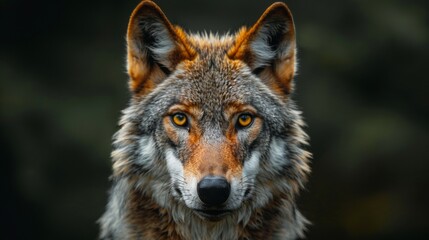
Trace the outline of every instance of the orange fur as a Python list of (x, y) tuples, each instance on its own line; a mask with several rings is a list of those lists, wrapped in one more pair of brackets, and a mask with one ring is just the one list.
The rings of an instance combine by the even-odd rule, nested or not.
[(140, 15), (152, 16), (161, 20), (165, 26), (170, 36), (174, 41), (175, 45), (175, 49), (170, 53), (168, 58), (172, 65), (174, 66), (185, 60), (191, 60), (196, 57), (196, 52), (191, 46), (188, 41), (186, 33), (179, 26), (173, 26), (159, 7), (151, 1), (142, 1), (134, 10), (130, 18), (127, 31), (128, 53), (128, 70), (130, 77), (130, 88), (132, 92), (139, 96), (145, 95), (151, 91), (154, 87), (165, 75), (159, 67), (146, 62), (145, 57), (140, 56), (141, 52), (137, 49), (133, 49), (130, 43), (132, 41), (140, 41), (141, 33), (139, 27), (138, 20)]
[(266, 24), (267, 19), (271, 18), (288, 16), (289, 20), (288, 25), (288, 35), (284, 37), (289, 41), (292, 49), (286, 57), (274, 63), (274, 67), (271, 69), (266, 69), (262, 72), (265, 74), (261, 77), (264, 80), (269, 82), (268, 86), (270, 86), (273, 90), (281, 95), (290, 93), (292, 89), (292, 81), (295, 71), (295, 30), (291, 12), (284, 3), (277, 2), (273, 4), (267, 9), (253, 26), (248, 30), (245, 28), (240, 29), (236, 36), (235, 44), (229, 50), (227, 54), (229, 58), (243, 61), (250, 65), (253, 65), (255, 58), (250, 45), (251, 43), (256, 37), (264, 24)]
[[(291, 14), (284, 3), (276, 3), (269, 7), (252, 27), (240, 29), (237, 33), (220, 36), (216, 34), (187, 34), (182, 28), (172, 25), (158, 6), (153, 2), (146, 0), (139, 4), (131, 14), (127, 31), (127, 53), (129, 82), (132, 98), (120, 121), (120, 129), (114, 137), (112, 188), (106, 212), (100, 220), (101, 228), (100, 239), (155, 239), (159, 240), (202, 239), (295, 239), (303, 236), (306, 221), (296, 208), (295, 199), (307, 178), (310, 154), (303, 149), (308, 136), (302, 131), (303, 122), (289, 94), (293, 89), (293, 76), (295, 72), (295, 31)], [(241, 114), (249, 115), (253, 118), (250, 124), (240, 124)], [(187, 117), (187, 123), (182, 124), (177, 114)]]

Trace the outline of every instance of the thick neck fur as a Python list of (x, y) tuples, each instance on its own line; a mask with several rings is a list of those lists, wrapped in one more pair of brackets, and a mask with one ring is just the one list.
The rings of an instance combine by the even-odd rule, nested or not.
[[(132, 179), (123, 179), (116, 182), (115, 188), (123, 190), (121, 192), (111, 196), (111, 200), (108, 208), (112, 211), (107, 211), (103, 219), (104, 229), (108, 229), (111, 231), (102, 233), (101, 239), (143, 239), (174, 240), (197, 239), (206, 240), (257, 239), (293, 239), (302, 234), (302, 230), (305, 220), (295, 208), (284, 196), (271, 200), (265, 207), (252, 210), (249, 206), (244, 206), (234, 213), (222, 220), (216, 222), (204, 221), (183, 205), (169, 204), (170, 209), (162, 207), (151, 197), (147, 191), (144, 192), (134, 187), (128, 188), (124, 186), (136, 186)], [(113, 211), (115, 209), (122, 209), (119, 211)], [(170, 199), (167, 201), (174, 201), (174, 199)], [(122, 206), (114, 206), (117, 204)]]

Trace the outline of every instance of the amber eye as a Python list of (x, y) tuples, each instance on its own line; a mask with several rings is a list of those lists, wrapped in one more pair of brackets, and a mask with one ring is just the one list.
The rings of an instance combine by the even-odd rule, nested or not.
[(253, 116), (249, 114), (241, 114), (238, 118), (237, 122), (237, 126), (242, 128), (250, 126), (253, 121)]
[(182, 113), (175, 113), (177, 114), (172, 115), (171, 120), (172, 118), (172, 121), (176, 126), (183, 127), (187, 126), (188, 121), (186, 115)]

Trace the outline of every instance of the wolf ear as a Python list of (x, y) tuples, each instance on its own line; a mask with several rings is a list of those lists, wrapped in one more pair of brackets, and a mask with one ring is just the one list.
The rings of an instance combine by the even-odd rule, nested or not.
[(228, 52), (228, 57), (232, 59), (240, 60), (244, 62), (251, 68), (253, 73), (259, 76), (268, 86), (277, 91), (284, 94), (289, 94), (292, 90), (292, 80), (295, 73), (296, 65), (296, 54), (295, 31), (292, 14), (288, 8), (284, 3), (278, 2), (273, 4), (266, 10), (255, 24), (248, 30), (244, 29), (237, 34), (236, 43)]
[(173, 26), (168, 20), (162, 11), (156, 4), (151, 1), (142, 1), (134, 10), (129, 20), (127, 36), (127, 68), (130, 79), (130, 88), (133, 93), (144, 95), (148, 93), (171, 73), (179, 63), (185, 60), (194, 58), (195, 52), (188, 43), (186, 35), (183, 30), (178, 27)]

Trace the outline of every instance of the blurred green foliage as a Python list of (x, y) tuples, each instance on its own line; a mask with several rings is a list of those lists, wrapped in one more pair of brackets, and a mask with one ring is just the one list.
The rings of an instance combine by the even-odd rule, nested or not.
[[(428, 124), (429, 110), (427, 66), (429, 54), (428, 0), (408, 1), (393, 0), (361, 1), (356, 0), (302, 1), (292, 0), (287, 2), (294, 14), (297, 33), (300, 65), (295, 97), (304, 113), (311, 138), (311, 150), (314, 154), (313, 171), (309, 184), (299, 201), (302, 211), (313, 223), (307, 234), (309, 239), (428, 239), (429, 157)], [(103, 213), (109, 187), (111, 136), (117, 129), (116, 125), (121, 110), (126, 106), (129, 96), (125, 71), (125, 34), (128, 17), (138, 1), (16, 1), (6, 0), (0, 2), (0, 24), (2, 31), (0, 41), (0, 139), (2, 154), (1, 236), (9, 239), (94, 239), (99, 231), (95, 221)], [(189, 31), (233, 32), (243, 25), (251, 25), (271, 2), (251, 0), (219, 1), (176, 1), (158, 0), (159, 4), (173, 23), (179, 24)]]

